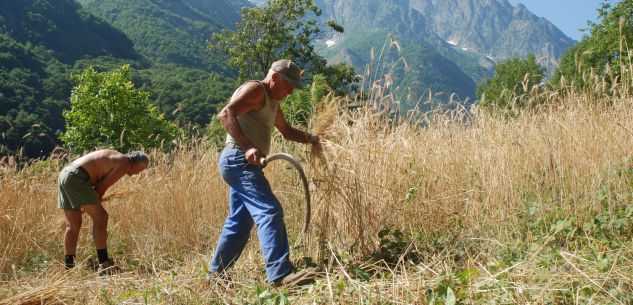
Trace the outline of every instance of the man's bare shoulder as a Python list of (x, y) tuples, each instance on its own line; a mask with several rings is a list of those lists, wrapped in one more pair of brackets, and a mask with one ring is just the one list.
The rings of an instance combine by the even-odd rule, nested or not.
[(117, 162), (127, 157), (123, 154), (115, 150), (107, 149), (103, 149), (101, 150), (93, 151), (81, 157), (74, 161), (74, 163), (78, 163), (80, 165), (84, 165), (90, 163), (108, 163)]
[(253, 81), (246, 83), (238, 93), (234, 100), (235, 102), (242, 103), (248, 103), (257, 104), (264, 101), (264, 89), (262, 85), (258, 82)]
[(89, 158), (90, 159), (94, 160), (107, 159), (118, 159), (124, 157), (125, 157), (125, 155), (115, 150), (109, 149), (102, 149), (90, 153), (84, 156)]
[(233, 113), (238, 116), (251, 111), (259, 111), (265, 104), (265, 100), (264, 96), (265, 92), (263, 86), (258, 82), (252, 81), (254, 82), (249, 82), (243, 85), (243, 87), (238, 91), (225, 108), (225, 110), (231, 111)]
[(263, 87), (264, 87), (262, 83), (258, 81), (250, 81), (246, 83), (245, 83), (240, 91), (241, 92), (255, 93), (263, 95)]

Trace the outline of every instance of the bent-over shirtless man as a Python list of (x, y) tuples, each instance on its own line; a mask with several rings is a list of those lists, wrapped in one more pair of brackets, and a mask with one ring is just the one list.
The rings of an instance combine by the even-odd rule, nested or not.
[(82, 223), (82, 210), (88, 214), (93, 220), (92, 232), (98, 258), (100, 272), (109, 273), (118, 269), (110, 259), (107, 252), (107, 230), (108, 214), (101, 203), (106, 190), (125, 175), (135, 175), (147, 168), (150, 159), (144, 152), (134, 151), (127, 154), (123, 154), (114, 150), (104, 149), (89, 153), (77, 159), (67, 166), (60, 172), (58, 180), (59, 191), (58, 204), (59, 208), (63, 209), (66, 219), (66, 228), (64, 240), (65, 256), (65, 266), (69, 269), (74, 267), (75, 256), (79, 234)]

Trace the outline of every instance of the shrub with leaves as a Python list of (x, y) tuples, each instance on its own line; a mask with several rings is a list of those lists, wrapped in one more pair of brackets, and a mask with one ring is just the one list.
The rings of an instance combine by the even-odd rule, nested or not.
[(71, 109), (63, 113), (66, 121), (66, 132), (60, 137), (71, 150), (78, 152), (94, 149), (98, 147), (106, 147), (124, 151), (139, 148), (151, 148), (160, 146), (164, 142), (168, 143), (178, 136), (178, 130), (175, 125), (165, 120), (162, 114), (157, 113), (156, 108), (149, 100), (150, 93), (134, 89), (134, 85), (131, 80), (129, 64), (108, 72), (98, 72), (91, 68), (86, 69), (81, 75), (73, 76), (73, 87), (70, 101)]
[(545, 69), (537, 64), (536, 59), (534, 55), (530, 55), (525, 59), (520, 59), (516, 58), (501, 62), (496, 68), (494, 77), (483, 82), (477, 87), (477, 95), (480, 100), (480, 105), (489, 111), (509, 109), (513, 107), (524, 107), (526, 102), (522, 98), (515, 99), (530, 92), (534, 86), (539, 84), (544, 75)]

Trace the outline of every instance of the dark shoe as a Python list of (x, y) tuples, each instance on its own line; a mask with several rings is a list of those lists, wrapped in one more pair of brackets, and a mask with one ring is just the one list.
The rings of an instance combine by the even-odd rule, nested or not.
[(273, 282), (273, 287), (285, 287), (289, 288), (291, 287), (307, 285), (315, 282), (317, 274), (316, 273), (316, 269), (312, 268), (308, 268), (299, 271), (293, 272), (285, 276), (284, 277)]
[(117, 274), (123, 272), (123, 270), (117, 266), (116, 266), (112, 260), (109, 260), (99, 264), (98, 269), (99, 275), (112, 275)]

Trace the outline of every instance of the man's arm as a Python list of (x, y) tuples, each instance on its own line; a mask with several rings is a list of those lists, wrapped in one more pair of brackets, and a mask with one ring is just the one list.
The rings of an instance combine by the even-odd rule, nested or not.
[(320, 141), (319, 137), (310, 133), (302, 131), (291, 126), (287, 122), (280, 107), (278, 107), (275, 120), (275, 125), (285, 139), (301, 143), (312, 144), (313, 147), (319, 145)]
[(125, 155), (121, 154), (121, 156), (117, 156), (114, 161), (116, 165), (106, 175), (103, 179), (96, 183), (95, 187), (95, 191), (99, 194), (99, 198), (102, 199), (104, 195), (108, 188), (118, 181), (122, 176), (129, 172), (130, 165), (129, 160)]
[(252, 143), (249, 138), (244, 135), (238, 122), (237, 117), (251, 111), (258, 111), (265, 105), (264, 90), (258, 82), (251, 82), (246, 84), (226, 106), (222, 109), (218, 115), (219, 122), (227, 132), (245, 152), (246, 160), (250, 163), (256, 165), (260, 164), (259, 160), (262, 156), (258, 149)]

